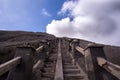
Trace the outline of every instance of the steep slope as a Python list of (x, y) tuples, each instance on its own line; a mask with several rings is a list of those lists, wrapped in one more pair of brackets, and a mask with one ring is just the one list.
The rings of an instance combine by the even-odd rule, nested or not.
[[(0, 31), (0, 64), (12, 58), (14, 54), (12, 51), (12, 49), (13, 51), (15, 47), (19, 45), (23, 45), (27, 44), (31, 45), (35, 48), (37, 48), (38, 47), (40, 42), (48, 41), (57, 38), (53, 35), (47, 34), (48, 33), (36, 32), (32, 32), (16, 31)], [(119, 64), (120, 66), (120, 47), (112, 46), (108, 45), (104, 45), (104, 50), (107, 57), (109, 61), (114, 62), (112, 63)], [(87, 45), (88, 44), (92, 42), (78, 39), (80, 42), (80, 46), (83, 48), (85, 48)], [(70, 37), (69, 39), (71, 39)]]
[(15, 50), (16, 46), (20, 46), (28, 44), (34, 47), (35, 48), (37, 48), (38, 47), (40, 42), (44, 42), (44, 40), (48, 40), (55, 39), (55, 36), (45, 33), (37, 32), (31, 32), (17, 31), (0, 31), (0, 64), (12, 58), (13, 58), (14, 54), (14, 48)]

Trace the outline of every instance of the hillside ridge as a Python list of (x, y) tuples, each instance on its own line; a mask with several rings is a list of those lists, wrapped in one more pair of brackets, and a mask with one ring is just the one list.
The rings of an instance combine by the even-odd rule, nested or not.
[[(21, 45), (28, 44), (33, 45), (35, 49), (36, 48), (38, 48), (34, 46), (36, 46), (38, 46), (38, 43), (51, 40), (58, 38), (53, 35), (43, 32), (33, 32), (17, 31), (0, 31), (0, 56), (3, 55), (5, 55), (4, 57), (0, 57), (1, 61), (0, 59), (0, 63), (2, 63), (6, 61), (7, 60), (11, 59), (13, 57), (13, 53), (11, 51), (16, 48), (19, 44), (19, 46)], [(120, 65), (120, 59), (119, 61), (120, 57), (119, 59), (120, 55), (120, 47), (107, 45), (104, 45), (104, 50), (108, 60), (116, 64)], [(80, 44), (81, 47), (84, 48), (90, 43), (92, 43), (92, 42), (84, 40), (78, 39), (76, 40), (79, 40)], [(74, 38), (60, 37), (63, 39), (76, 39)], [(8, 56), (6, 57), (6, 55), (8, 55), (10, 56)], [(11, 53), (9, 54), (6, 53)]]

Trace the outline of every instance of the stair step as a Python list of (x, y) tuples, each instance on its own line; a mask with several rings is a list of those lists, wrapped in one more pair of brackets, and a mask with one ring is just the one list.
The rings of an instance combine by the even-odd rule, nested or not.
[(53, 80), (49, 78), (41, 78), (43, 79), (39, 79), (42, 80)]
[(49, 57), (50, 60), (57, 60), (57, 56), (55, 57)]
[(63, 63), (63, 65), (73, 65), (73, 63)]
[(46, 64), (55, 64), (55, 61), (50, 61), (52, 62), (46, 62)]
[(67, 56), (68, 57), (64, 56), (63, 55), (63, 59), (71, 59), (71, 58)]
[(68, 79), (70, 78), (71, 79), (84, 79), (84, 76), (80, 74), (65, 74), (64, 77)]
[(77, 68), (77, 66), (73, 65), (64, 65), (64, 68)]
[(55, 69), (53, 68), (44, 68), (44, 71), (47, 72), (55, 72)]
[(49, 67), (55, 67), (55, 64), (47, 64), (44, 66)]
[(73, 74), (77, 73), (80, 73), (80, 70), (78, 69), (64, 69), (64, 73), (75, 73)]
[(65, 61), (63, 60), (64, 63), (72, 63), (71, 59), (70, 61)]
[(51, 68), (49, 67), (55, 67), (55, 65), (45, 65), (45, 67), (49, 68), (47, 67)]
[(52, 78), (54, 77), (54, 73), (42, 73), (42, 76), (49, 78), (47, 77)]

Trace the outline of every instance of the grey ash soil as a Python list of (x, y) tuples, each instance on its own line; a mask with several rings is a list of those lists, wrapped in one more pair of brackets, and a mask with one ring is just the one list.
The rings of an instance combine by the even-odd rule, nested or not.
[[(27, 44), (28, 44), (32, 46), (34, 47), (32, 48), (37, 48), (39, 45), (38, 44), (43, 41), (45, 40), (47, 41), (56, 39), (57, 38), (53, 35), (41, 32), (33, 32), (17, 31), (0, 31), (0, 64), (7, 61), (8, 60), (12, 59), (14, 55), (14, 50), (17, 46), (21, 46)], [(107, 45), (104, 45), (104, 50), (108, 60), (112, 62), (113, 63), (120, 65), (120, 47)], [(84, 40), (78, 39), (80, 42), (80, 46), (83, 48), (85, 48), (90, 41), (86, 41)], [(71, 39), (70, 37), (69, 39)]]
[(0, 64), (5, 62), (13, 58), (14, 56), (14, 52), (15, 48), (19, 46), (23, 46), (27, 44), (28, 44), (34, 48), (36, 48), (40, 45), (39, 43), (44, 41), (45, 40), (50, 40), (55, 39), (55, 36), (49, 34), (38, 32), (31, 32), (17, 31), (0, 31)]

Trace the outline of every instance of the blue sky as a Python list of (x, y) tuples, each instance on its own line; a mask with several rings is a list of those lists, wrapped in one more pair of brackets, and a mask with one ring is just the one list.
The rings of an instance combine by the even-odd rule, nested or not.
[(54, 19), (60, 19), (64, 16), (58, 16), (57, 13), (61, 8), (63, 3), (64, 3), (65, 0), (0, 0), (0, 30), (17, 30), (32, 31), (37, 32), (35, 31), (42, 32), (46, 32), (46, 25), (52, 21)]
[(88, 40), (91, 41), (106, 44), (115, 45), (120, 46), (120, 39), (118, 39), (120, 36), (120, 0), (0, 0), (0, 30), (20, 30), (38, 32), (46, 32), (50, 34), (52, 34), (58, 37), (70, 37)]

